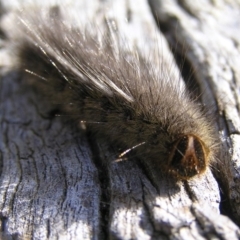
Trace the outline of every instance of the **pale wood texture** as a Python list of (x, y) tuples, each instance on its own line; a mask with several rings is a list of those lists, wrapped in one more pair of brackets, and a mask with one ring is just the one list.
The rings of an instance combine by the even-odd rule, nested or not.
[[(174, 58), (182, 59), (185, 63), (183, 70), (191, 66), (195, 70), (190, 79), (202, 92), (201, 101), (213, 110), (216, 120), (216, 124), (221, 141), (221, 154), (212, 168), (204, 175), (189, 181), (175, 182), (168, 178), (162, 178), (156, 183), (151, 182), (147, 172), (134, 161), (127, 161), (116, 164), (105, 165), (105, 159), (113, 159), (115, 151), (102, 142), (88, 138), (84, 132), (56, 117), (50, 118), (48, 113), (52, 110), (41, 96), (23, 82), (20, 75), (14, 71), (7, 74), (5, 65), (11, 64), (6, 51), (8, 44), (0, 34), (0, 67), (1, 74), (0, 89), (0, 225), (3, 239), (185, 239), (240, 239), (240, 232), (237, 224), (240, 224), (240, 138), (239, 134), (240, 128), (239, 110), (240, 104), (240, 64), (240, 5), (237, 1), (203, 1), (146, 0), (132, 1), (122, 0), (102, 1), (86, 0), (61, 2), (61, 6), (71, 13), (68, 21), (74, 22), (74, 16), (81, 22), (94, 18), (102, 22), (105, 17), (115, 22), (120, 32), (128, 36), (129, 42), (143, 46), (142, 50), (147, 52), (156, 46), (162, 51), (173, 67), (172, 76), (179, 76), (178, 70), (174, 65)], [(9, 14), (19, 7), (19, 1), (2, 0), (0, 5), (4, 11), (0, 10), (2, 22), (7, 23)], [(38, 1), (40, 6), (54, 4), (54, 1)], [(29, 7), (28, 1), (21, 1), (21, 6)], [(163, 32), (156, 30), (157, 22)], [(166, 39), (169, 41), (169, 48)]]

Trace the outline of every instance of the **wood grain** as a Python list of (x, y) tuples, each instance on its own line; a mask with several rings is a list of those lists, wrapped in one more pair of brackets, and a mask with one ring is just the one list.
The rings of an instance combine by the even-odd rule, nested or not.
[[(73, 125), (66, 123), (64, 117), (54, 117), (53, 110), (42, 96), (24, 83), (22, 76), (15, 72), (7, 72), (5, 65), (9, 65), (6, 52), (8, 46), (7, 39), (0, 39), (0, 68), (1, 74), (0, 89), (0, 224), (3, 239), (211, 239), (240, 239), (240, 232), (238, 226), (240, 222), (240, 170), (239, 149), (240, 143), (239, 130), (240, 126), (239, 113), (240, 100), (239, 96), (240, 77), (239, 20), (240, 7), (237, 1), (199, 1), (195, 4), (191, 1), (168, 1), (152, 0), (126, 1), (128, 0), (100, 1), (67, 1), (62, 8), (72, 13), (69, 22), (74, 22), (74, 16), (81, 22), (93, 18), (103, 22), (106, 16), (117, 24), (119, 31), (127, 35), (131, 44), (138, 44), (146, 52), (153, 48), (157, 38), (164, 52), (164, 56), (170, 60), (173, 69), (171, 73), (173, 78), (179, 77), (179, 71), (172, 62), (184, 59), (183, 74), (191, 67), (194, 71), (189, 81), (201, 92), (201, 101), (210, 108), (216, 117), (216, 126), (219, 132), (221, 153), (212, 168), (203, 176), (195, 178), (190, 181), (176, 182), (168, 178), (160, 178), (159, 182), (153, 183), (147, 171), (135, 161), (128, 161), (106, 165), (105, 162), (113, 159), (116, 149), (88, 136)], [(11, 12), (19, 7), (16, 2), (1, 0), (4, 11), (0, 11), (2, 24), (17, 25), (9, 20)], [(42, 5), (49, 5), (48, 1), (38, 1)], [(27, 2), (21, 1), (25, 8), (29, 7)], [(189, 76), (182, 74), (186, 81)], [(160, 27), (157, 31), (155, 25)]]

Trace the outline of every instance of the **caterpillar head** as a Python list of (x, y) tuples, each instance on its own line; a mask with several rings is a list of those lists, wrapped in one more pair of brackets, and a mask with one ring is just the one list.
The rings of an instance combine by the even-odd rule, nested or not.
[(177, 178), (185, 180), (191, 178), (204, 172), (208, 166), (209, 150), (208, 148), (201, 139), (194, 135), (189, 134), (187, 135), (183, 135), (178, 138), (172, 145), (169, 157), (168, 166), (169, 172), (173, 173)]

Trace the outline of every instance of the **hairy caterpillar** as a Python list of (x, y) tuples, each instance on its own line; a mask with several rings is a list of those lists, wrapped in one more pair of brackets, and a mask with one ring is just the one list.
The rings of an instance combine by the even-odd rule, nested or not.
[(126, 149), (124, 153), (119, 155), (120, 159), (128, 151), (134, 152), (142, 161), (146, 161), (159, 169), (163, 169), (180, 179), (188, 179), (204, 172), (214, 158), (215, 148), (215, 138), (213, 129), (211, 124), (196, 102), (191, 99), (185, 89), (179, 86), (178, 81), (172, 81), (167, 77), (164, 67), (153, 66), (146, 56), (137, 48), (122, 48), (119, 39), (114, 39), (100, 31), (91, 32), (86, 29), (80, 29), (72, 27), (55, 17), (35, 17), (31, 14), (20, 18), (20, 27), (14, 45), (15, 50), (18, 56), (18, 67), (30, 74), (29, 79), (47, 94), (52, 103), (59, 104), (62, 111), (67, 113), (79, 123), (83, 122), (97, 135), (104, 140)]

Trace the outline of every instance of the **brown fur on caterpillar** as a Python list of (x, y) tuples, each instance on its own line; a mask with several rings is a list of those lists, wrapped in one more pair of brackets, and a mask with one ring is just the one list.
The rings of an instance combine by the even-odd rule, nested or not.
[[(19, 32), (13, 41), (15, 50), (18, 55), (18, 67), (30, 74), (29, 79), (46, 93), (52, 103), (61, 104), (61, 111), (77, 117), (77, 122), (86, 121), (87, 126), (99, 137), (124, 149), (130, 149), (137, 146), (133, 151), (142, 161), (167, 171), (180, 179), (187, 179), (203, 173), (214, 159), (216, 139), (212, 125), (200, 108), (189, 96), (186, 90), (179, 88), (178, 82), (165, 77), (169, 74), (164, 67), (156, 67), (136, 48), (122, 49), (120, 45), (96, 29), (94, 34), (86, 29), (79, 29), (68, 26), (63, 22), (50, 17), (34, 17), (30, 14), (29, 16), (21, 16)], [(93, 123), (101, 121), (101, 125)]]

